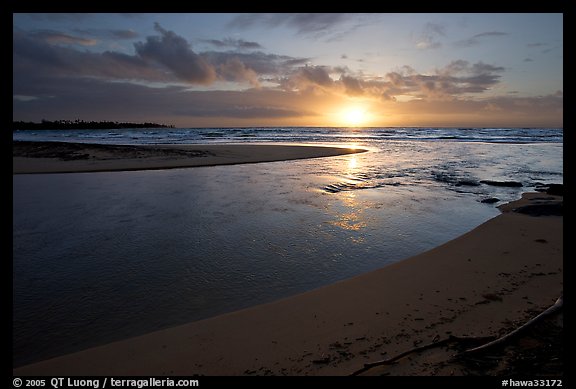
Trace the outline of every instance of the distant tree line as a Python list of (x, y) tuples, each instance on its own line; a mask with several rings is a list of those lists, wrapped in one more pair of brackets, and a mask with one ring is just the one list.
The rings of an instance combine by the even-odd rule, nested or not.
[(50, 130), (73, 129), (110, 129), (133, 128), (174, 128), (174, 126), (148, 122), (142, 123), (138, 123), (110, 121), (86, 121), (77, 119), (75, 120), (54, 120), (56, 121), (43, 120), (39, 123), (19, 121), (13, 121), (13, 130)]

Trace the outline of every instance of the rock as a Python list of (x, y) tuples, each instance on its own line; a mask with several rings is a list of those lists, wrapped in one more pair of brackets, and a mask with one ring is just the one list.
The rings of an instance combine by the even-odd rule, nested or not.
[(539, 183), (535, 184), (535, 190), (539, 192), (543, 192), (550, 195), (556, 195), (563, 196), (563, 184), (544, 184)]
[(503, 187), (523, 187), (522, 183), (514, 181), (500, 181), (486, 180), (482, 180), (479, 182), (487, 185)]
[(481, 200), (481, 203), (490, 204), (496, 203), (496, 202), (500, 201), (500, 199), (492, 197), (493, 198), (488, 198)]
[(459, 180), (456, 184), (456, 186), (478, 186), (481, 184), (477, 182), (478, 181), (463, 179), (465, 180)]
[(563, 216), (563, 204), (561, 201), (560, 203), (544, 204), (540, 204), (528, 205), (520, 207), (514, 210), (515, 212), (532, 216)]
[(546, 191), (547, 194), (552, 195), (556, 195), (563, 196), (563, 184), (550, 184), (549, 186), (548, 184), (548, 188)]

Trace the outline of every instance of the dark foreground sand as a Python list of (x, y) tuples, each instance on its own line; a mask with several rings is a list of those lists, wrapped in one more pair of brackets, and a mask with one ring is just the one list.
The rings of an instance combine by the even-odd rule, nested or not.
[[(364, 363), (394, 356), (406, 350), (451, 336), (468, 337), (500, 336), (554, 303), (563, 292), (563, 236), (562, 197), (530, 192), (520, 200), (502, 207), (503, 213), (464, 235), (432, 250), (372, 272), (303, 294), (275, 302), (94, 348), (15, 369), (16, 375), (347, 375), (363, 367)], [(450, 359), (457, 351), (448, 345), (401, 359), (397, 364), (375, 368), (364, 374), (417, 375), (470, 375), (470, 365)], [(562, 322), (555, 316), (554, 328), (561, 328)], [(547, 351), (545, 359), (560, 359)]]
[(22, 142), (18, 141), (13, 143), (13, 174), (36, 173), (55, 173), (142, 170), (222, 165), (302, 159), (342, 155), (363, 152), (368, 150), (336, 147), (310, 146), (269, 145), (110, 145), (56, 142)]

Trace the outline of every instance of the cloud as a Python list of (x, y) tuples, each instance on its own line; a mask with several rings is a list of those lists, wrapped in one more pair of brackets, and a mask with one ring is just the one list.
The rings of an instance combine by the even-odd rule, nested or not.
[(335, 81), (329, 75), (334, 72), (333, 68), (326, 66), (303, 66), (298, 68), (290, 74), (289, 74), (276, 80), (284, 91), (301, 92), (305, 92), (309, 91), (334, 93), (337, 92)]
[(245, 50), (254, 49), (260, 49), (263, 47), (259, 43), (251, 41), (246, 41), (241, 39), (226, 38), (222, 40), (214, 39), (207, 39), (202, 42), (208, 43), (216, 47), (221, 48), (234, 48), (242, 50), (247, 49)]
[(22, 101), (24, 102), (37, 100), (39, 98), (35, 96), (13, 95), (13, 100)]
[(293, 14), (286, 19), (286, 24), (290, 25), (296, 28), (300, 34), (301, 33), (316, 32), (326, 30), (338, 24), (347, 19), (347, 14), (337, 13), (301, 13), (297, 14)]
[[(218, 80), (227, 82), (244, 83), (260, 89), (264, 80), (267, 88), (276, 88), (284, 91), (301, 92), (312, 91), (318, 93), (386, 100), (409, 99), (451, 99), (468, 94), (481, 94), (499, 83), (504, 68), (480, 62), (472, 64), (463, 60), (452, 61), (444, 67), (425, 74), (407, 66), (381, 77), (376, 77), (353, 71), (346, 67), (308, 66), (309, 58), (298, 58), (261, 52), (213, 51), (196, 53), (184, 38), (155, 24), (155, 29), (159, 33), (134, 44), (135, 54), (127, 54), (114, 51), (96, 52), (77, 49), (73, 46), (50, 44), (46, 34), (28, 33), (18, 30), (14, 32), (13, 75), (15, 88), (21, 88), (36, 76), (67, 78), (76, 77), (92, 77), (107, 81), (156, 82), (171, 84), (196, 84), (209, 85)], [(24, 96), (38, 96), (25, 90), (15, 90), (13, 94)], [(443, 33), (441, 26), (429, 25), (428, 30)], [(239, 44), (241, 40), (230, 40), (228, 44)]]
[[(282, 119), (318, 115), (305, 107), (314, 105), (302, 102), (306, 99), (299, 95), (278, 91), (253, 89), (244, 91), (192, 91), (182, 87), (151, 88), (146, 86), (122, 82), (109, 83), (99, 79), (71, 78), (64, 84), (56, 78), (38, 77), (23, 88), (32, 94), (14, 98), (13, 113), (15, 120), (39, 120), (43, 118), (50, 120), (81, 117), (86, 120), (132, 120), (137, 117), (144, 121), (149, 121), (190, 125), (198, 119), (215, 118), (227, 125), (239, 125), (243, 120), (264, 118), (271, 119)], [(54, 95), (49, 98), (33, 98), (47, 89)]]
[(496, 31), (488, 31), (490, 32), (485, 32), (477, 34), (467, 39), (462, 40), (454, 42), (454, 46), (458, 47), (463, 48), (471, 47), (479, 44), (487, 38), (494, 37), (501, 37), (509, 35), (508, 33)]
[(436, 49), (442, 46), (441, 42), (438, 41), (437, 38), (445, 35), (445, 27), (442, 25), (434, 23), (427, 23), (419, 35), (416, 40), (416, 47), (420, 49)]
[(132, 30), (115, 29), (113, 30), (108, 30), (109, 34), (113, 36), (114, 38), (119, 39), (133, 39), (139, 37), (138, 33)]
[(518, 97), (504, 96), (492, 98), (486, 101), (486, 106), (490, 106), (494, 110), (498, 110), (513, 115), (522, 114), (528, 117), (532, 115), (556, 113), (555, 114), (563, 113), (563, 99), (562, 92), (552, 94), (533, 97)]
[(458, 123), (467, 123), (456, 125), (475, 126), (520, 126), (533, 127), (537, 126), (548, 127), (552, 126), (559, 127), (563, 126), (562, 120), (563, 104), (562, 98), (554, 95), (544, 95), (546, 96), (532, 97), (502, 96), (474, 100), (470, 99), (452, 100), (414, 100), (402, 103), (395, 103), (394, 108), (395, 115), (400, 123), (415, 119), (416, 121), (406, 125), (446, 126)]
[(135, 49), (137, 54), (144, 59), (153, 61), (164, 66), (175, 74), (178, 78), (192, 83), (205, 84), (211, 84), (216, 78), (216, 74), (213, 68), (200, 56), (193, 51), (189, 43), (182, 37), (169, 30), (165, 30), (157, 22), (154, 29), (162, 35), (158, 36), (150, 36), (146, 38), (146, 42), (138, 42), (134, 44)]
[[(112, 83), (92, 78), (69, 78), (65, 84), (59, 79), (51, 77), (36, 77), (21, 88), (27, 91), (13, 100), (13, 120), (69, 119), (134, 121), (135, 116), (142, 121), (149, 121), (188, 126), (297, 125), (316, 122), (304, 118), (321, 118), (324, 112), (322, 107), (330, 108), (343, 102), (334, 95), (324, 95), (265, 89), (251, 89), (243, 91), (192, 91), (184, 87), (155, 88), (123, 82)], [(397, 125), (432, 125), (525, 126), (562, 126), (563, 99), (562, 91), (553, 94), (535, 97), (504, 96), (475, 99), (418, 99), (405, 102), (382, 101), (373, 109), (393, 110)], [(51, 98), (34, 98), (39, 94), (51, 90)], [(362, 85), (365, 94), (370, 81), (365, 81)], [(401, 75), (398, 85), (403, 86)]]
[(209, 63), (216, 67), (226, 63), (233, 59), (242, 62), (246, 68), (253, 70), (257, 75), (268, 75), (281, 76), (293, 70), (294, 68), (302, 65), (310, 60), (307, 58), (297, 58), (281, 55), (265, 53), (260, 51), (245, 53), (231, 51), (227, 52), (213, 51), (200, 53)]
[(298, 77), (310, 83), (321, 86), (329, 86), (333, 84), (333, 80), (329, 77), (328, 67), (320, 66), (305, 66), (307, 67), (302, 67), (298, 73)]
[(522, 61), (525, 62), (533, 62), (533, 59), (531, 58), (526, 58)]
[(269, 106), (255, 106), (244, 104), (225, 107), (199, 107), (197, 106), (181, 111), (174, 112), (174, 114), (186, 116), (201, 117), (216, 117), (239, 118), (257, 118), (261, 119), (278, 118), (286, 118), (304, 116), (313, 116), (317, 114), (301, 110), (286, 109), (281, 107)]
[(36, 30), (30, 34), (36, 39), (41, 40), (49, 44), (54, 45), (74, 45), (91, 46), (95, 45), (99, 42), (95, 39), (91, 39), (74, 36), (57, 31), (51, 30)]
[(127, 40), (138, 38), (140, 34), (130, 29), (74, 29), (73, 31), (82, 35), (92, 36), (101, 39)]
[[(396, 71), (390, 72), (383, 77), (373, 77), (359, 73), (355, 74), (345, 67), (308, 66), (300, 68), (282, 81), (281, 85), (285, 90), (298, 91), (312, 90), (353, 97), (363, 96), (364, 98), (396, 101), (400, 95), (410, 99), (442, 100), (453, 99), (470, 94), (479, 94), (488, 90), (500, 82), (501, 74), (505, 68), (481, 62), (471, 64), (467, 61), (461, 60), (456, 60), (443, 67), (426, 74), (420, 73), (411, 67), (405, 66)], [(338, 73), (339, 77), (336, 81), (330, 76)]]
[(340, 40), (351, 33), (360, 28), (381, 20), (381, 15), (375, 14), (347, 13), (258, 13), (256, 14), (242, 14), (235, 17), (228, 23), (228, 27), (234, 29), (245, 29), (257, 26), (263, 26), (267, 28), (276, 28), (283, 27), (295, 30), (297, 34), (315, 38), (325, 38), (327, 42), (331, 42)]
[(221, 78), (227, 81), (234, 81), (238, 82), (247, 81), (252, 85), (257, 87), (261, 86), (258, 80), (258, 76), (254, 70), (247, 67), (239, 58), (235, 57), (230, 57), (226, 62), (219, 65), (218, 68), (218, 73)]
[(470, 65), (467, 61), (461, 60), (457, 60), (452, 62), (443, 68), (437, 70), (432, 74), (427, 75), (419, 74), (408, 74), (404, 78), (406, 92), (409, 92), (419, 97), (434, 98), (447, 98), (470, 93), (481, 93), (488, 90), (499, 82), (501, 77), (500, 73), (504, 71), (504, 68), (480, 62)]
[(241, 14), (234, 18), (229, 24), (230, 27), (243, 28), (247, 28), (259, 24), (263, 24), (269, 27), (277, 27), (283, 25), (296, 29), (298, 33), (303, 34), (328, 30), (336, 25), (340, 24), (349, 18), (351, 14), (335, 13), (287, 13), (281, 14), (259, 13), (257, 14)]
[[(64, 34), (53, 32), (29, 32), (18, 30), (14, 31), (13, 42), (13, 61), (15, 78), (22, 79), (27, 74), (50, 75), (60, 77), (93, 77), (109, 80), (125, 80), (151, 82), (181, 83), (209, 85), (218, 80), (239, 83), (245, 83), (259, 88), (261, 76), (271, 80), (280, 78), (306, 63), (310, 59), (263, 53), (259, 51), (244, 52), (232, 51), (212, 51), (197, 53), (184, 38), (155, 24), (155, 28), (158, 33), (134, 44), (135, 54), (127, 54), (115, 51), (96, 52), (85, 50), (79, 50), (72, 45), (62, 45), (54, 43), (57, 38), (59, 43)], [(119, 35), (127, 39), (135, 35), (128, 30), (76, 30), (80, 33), (103, 36)], [(249, 47), (255, 47), (256, 43), (239, 40), (224, 40), (224, 44)]]
[(351, 76), (342, 75), (339, 80), (343, 85), (345, 89), (345, 93), (350, 96), (361, 95), (364, 93), (364, 88), (363, 88), (361, 83), (358, 79)]
[(45, 20), (50, 21), (67, 21), (80, 22), (90, 18), (94, 16), (94, 14), (86, 13), (26, 13), (22, 14), (32, 19), (41, 21)]
[(151, 65), (141, 57), (114, 52), (107, 51), (100, 53), (85, 51), (80, 51), (68, 46), (52, 45), (36, 36), (19, 31), (15, 31), (13, 37), (13, 71), (14, 85), (27, 84), (27, 80), (33, 79), (38, 76), (58, 77), (61, 83), (64, 78), (73, 77), (93, 77), (111, 80), (119, 80), (177, 81), (177, 78), (164, 70)]
[(482, 37), (499, 36), (505, 36), (509, 35), (508, 33), (495, 31), (490, 31), (492, 32), (486, 32), (478, 34), (477, 34), (473, 37), (478, 38)]

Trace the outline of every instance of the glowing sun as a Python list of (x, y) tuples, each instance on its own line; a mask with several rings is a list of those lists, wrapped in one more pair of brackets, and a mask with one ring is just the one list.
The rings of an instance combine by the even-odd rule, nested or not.
[(345, 110), (342, 114), (342, 120), (345, 125), (352, 126), (360, 126), (366, 123), (367, 119), (366, 113), (363, 109), (357, 108), (350, 108), (352, 109)]

